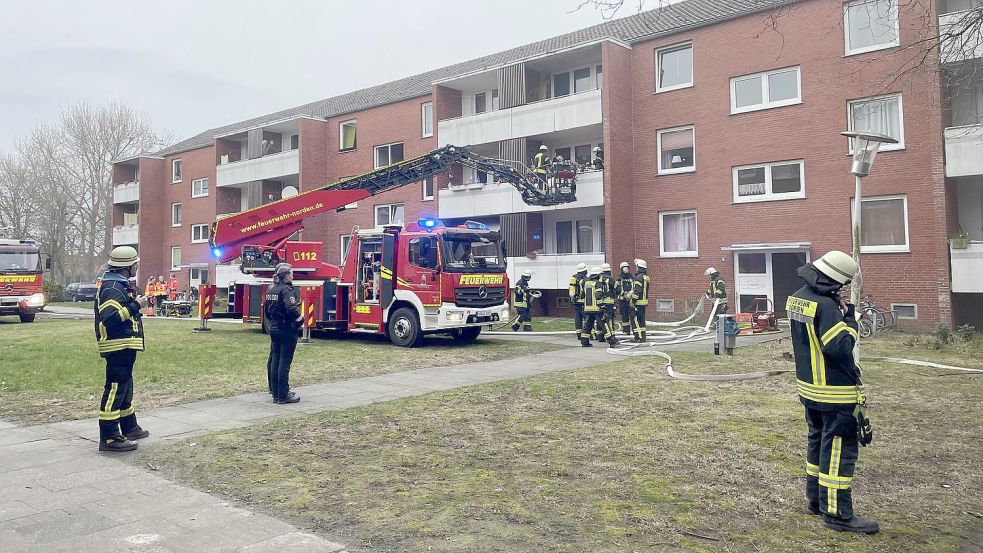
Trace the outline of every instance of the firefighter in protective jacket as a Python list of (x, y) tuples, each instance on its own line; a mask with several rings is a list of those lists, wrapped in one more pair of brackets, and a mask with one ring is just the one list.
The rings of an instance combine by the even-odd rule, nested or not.
[(851, 484), (858, 456), (858, 445), (867, 445), (873, 437), (864, 409), (865, 401), (860, 368), (855, 362), (853, 350), (858, 337), (855, 307), (839, 297), (840, 290), (851, 282), (859, 269), (856, 263), (848, 254), (832, 250), (815, 261), (800, 268), (798, 274), (807, 284), (787, 299), (786, 309), (790, 320), (799, 398), (804, 407), (808, 430), (806, 473), (806, 493), (809, 513), (823, 516), (825, 525), (833, 530), (874, 533), (880, 529), (877, 522), (855, 515), (853, 511)]
[(711, 280), (708, 288), (704, 295), (708, 300), (712, 301), (717, 300), (718, 302), (717, 308), (713, 314), (711, 320), (716, 321), (717, 315), (728, 313), (728, 298), (725, 284), (718, 270), (714, 267), (708, 267), (704, 274)]
[(583, 283), (587, 275), (587, 264), (581, 263), (576, 266), (576, 273), (569, 278), (568, 293), (574, 309), (575, 336), (580, 340), (583, 327), (584, 313), (584, 305), (581, 294)]
[(618, 341), (615, 335), (614, 327), (615, 311), (615, 306), (617, 299), (615, 289), (615, 281), (612, 275), (612, 268), (610, 264), (604, 263), (601, 267), (601, 274), (599, 278), (603, 295), (601, 302), (601, 311), (599, 339), (607, 342), (612, 346), (618, 345)]
[(296, 403), (301, 399), (289, 388), (289, 374), (298, 339), (298, 332), (303, 319), (299, 300), (292, 284), (293, 280), (292, 266), (286, 263), (280, 263), (275, 267), (273, 279), (275, 284), (267, 290), (263, 305), (264, 319), (271, 342), (271, 348), (268, 360), (268, 377), (274, 402), (279, 404)]
[(100, 439), (99, 450), (114, 452), (130, 451), (137, 448), (135, 441), (149, 436), (149, 432), (139, 426), (132, 403), (133, 391), (132, 374), (137, 352), (144, 351), (144, 339), (142, 315), (147, 305), (147, 297), (137, 294), (129, 279), (135, 278), (140, 260), (134, 247), (122, 246), (113, 250), (105, 272), (102, 276), (97, 298), (94, 303), (95, 334), (100, 355), (106, 360), (106, 373), (104, 389), (100, 403), (99, 416)]
[(641, 259), (635, 259), (634, 262), (636, 269), (630, 300), (631, 308), (633, 313), (632, 322), (632, 329), (634, 336), (633, 341), (641, 343), (646, 341), (646, 309), (649, 297), (650, 278), (647, 274), (647, 262)]
[(631, 335), (632, 332), (630, 296), (634, 286), (634, 277), (631, 272), (629, 262), (621, 262), (619, 276), (615, 281), (615, 291), (621, 316), (622, 332), (627, 335)]
[(532, 320), (530, 308), (531, 292), (529, 286), (529, 282), (532, 275), (532, 270), (524, 270), (513, 291), (514, 299), (514, 303), (518, 316), (517, 320), (512, 326), (513, 331), (518, 331), (521, 326), (524, 332), (532, 332)]
[(600, 280), (601, 267), (596, 266), (590, 268), (587, 274), (587, 278), (583, 283), (581, 294), (584, 306), (584, 314), (585, 318), (584, 327), (580, 336), (582, 347), (592, 347), (591, 339), (599, 329), (595, 330), (598, 326), (598, 320), (601, 313), (601, 301), (604, 294)]

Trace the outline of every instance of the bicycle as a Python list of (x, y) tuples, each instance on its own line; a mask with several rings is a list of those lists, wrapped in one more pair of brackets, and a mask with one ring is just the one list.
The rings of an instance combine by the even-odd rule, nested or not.
[(885, 330), (895, 327), (896, 323), (895, 317), (893, 311), (883, 311), (877, 307), (873, 300), (870, 296), (865, 296), (857, 307), (859, 315), (858, 320), (858, 332), (861, 338), (869, 338)]

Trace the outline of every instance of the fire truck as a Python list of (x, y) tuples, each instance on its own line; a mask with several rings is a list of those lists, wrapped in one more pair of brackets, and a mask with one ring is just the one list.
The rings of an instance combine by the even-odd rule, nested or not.
[(26, 240), (0, 239), (0, 315), (18, 315), (23, 323), (33, 322), (38, 311), (43, 307), (45, 300), (42, 290), (43, 278), (40, 251), (35, 241)]
[(303, 229), (304, 220), (319, 214), (342, 211), (349, 205), (380, 193), (449, 171), (456, 164), (473, 167), (515, 187), (527, 205), (554, 205), (576, 201), (576, 172), (556, 172), (544, 181), (520, 164), (481, 157), (467, 148), (445, 146), (432, 152), (214, 221), (209, 232), (213, 256), (224, 263), (239, 259), (241, 272), (253, 275), (252, 283), (235, 285), (233, 312), (241, 313), (244, 322), (262, 322), (262, 300), (276, 264), (287, 261), (294, 267), (294, 287), (299, 287), (306, 327), (348, 332), (365, 332), (387, 336), (395, 345), (409, 347), (421, 346), (424, 334), (447, 334), (462, 342), (477, 339), (483, 325), (509, 319), (509, 284), (506, 272), (506, 256), (499, 233), (471, 220), (460, 226), (446, 227), (437, 219), (421, 219), (408, 225), (366, 229), (354, 228), (343, 268), (322, 261), (322, 242), (290, 239)]

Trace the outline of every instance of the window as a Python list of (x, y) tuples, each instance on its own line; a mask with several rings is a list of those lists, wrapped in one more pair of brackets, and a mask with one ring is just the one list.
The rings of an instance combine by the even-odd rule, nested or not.
[[(893, 253), (909, 251), (907, 205), (906, 196), (862, 198), (861, 238), (861, 253)], [(851, 200), (851, 214), (853, 204)]]
[(192, 243), (198, 243), (207, 242), (209, 233), (208, 226), (207, 224), (196, 224), (191, 226), (192, 235), (191, 239)]
[(592, 149), (590, 144), (585, 145), (581, 145), (574, 148), (574, 152), (575, 160), (578, 164), (585, 165), (589, 164), (591, 160), (591, 153)]
[(917, 311), (917, 304), (899, 304), (891, 303), (891, 311), (895, 311), (898, 319), (911, 319), (913, 320), (918, 318)]
[(403, 204), (388, 204), (384, 205), (379, 205), (375, 206), (375, 225), (378, 227), (390, 225), (403, 225), (404, 215), (404, 208)]
[(341, 235), (340, 240), (340, 259), (339, 264), (344, 265), (345, 264), (351, 243), (352, 237), (351, 235)]
[(376, 169), (394, 164), (403, 160), (403, 143), (394, 143), (389, 145), (377, 146), (375, 149), (375, 167)]
[(804, 183), (804, 168), (803, 161), (794, 161), (738, 167), (733, 168), (734, 192), (734, 203), (801, 198), (805, 198)]
[(656, 299), (657, 312), (674, 312), (674, 300), (670, 299)]
[(844, 5), (844, 20), (846, 55), (850, 55), (884, 49), (899, 45), (898, 7), (897, 0), (861, 0), (848, 3)]
[(181, 226), (182, 222), (182, 207), (181, 203), (171, 203), (171, 226), (174, 227)]
[(601, 217), (598, 222), (599, 234), (599, 251), (605, 251), (605, 242), (606, 238), (605, 233), (605, 218)]
[(424, 237), (410, 239), (408, 255), (409, 263), (418, 267), (429, 269), (436, 269), (438, 265), (437, 251), (438, 252), (436, 236)]
[(570, 76), (569, 71), (553, 75), (553, 97), (558, 97), (565, 96), (570, 94)]
[(290, 148), (291, 150), (295, 150), (299, 149), (299, 135), (290, 135)]
[(591, 67), (578, 69), (573, 72), (574, 84), (574, 92), (577, 93), (595, 89), (595, 84), (591, 78)]
[(695, 171), (695, 130), (693, 126), (674, 129), (669, 129), (658, 132), (659, 165), (658, 174), (669, 174)]
[(602, 66), (598, 64), (595, 68), (596, 89), (600, 90), (602, 88), (603, 80)]
[(341, 151), (357, 149), (357, 122), (354, 120), (339, 123), (339, 143)]
[(665, 257), (698, 257), (697, 222), (697, 215), (695, 211), (687, 212), (667, 212), (659, 214), (660, 240), (660, 256)]
[(664, 92), (693, 86), (693, 52), (691, 42), (662, 49), (656, 51), (656, 93)]
[(179, 269), (181, 265), (181, 246), (171, 246), (171, 270)]
[(499, 92), (497, 88), (491, 91), (492, 99), (492, 110), (499, 110), (500, 108)]
[(594, 235), (593, 220), (577, 220), (577, 253), (590, 253), (594, 251)]
[(475, 94), (474, 99), (474, 113), (476, 114), (483, 113), (487, 111), (486, 98), (486, 93), (483, 92)]
[(209, 195), (209, 184), (207, 176), (206, 178), (193, 179), (192, 184), (192, 198), (205, 197)]
[(182, 166), (183, 162), (180, 158), (172, 161), (172, 183), (182, 182)]
[[(848, 106), (849, 116), (849, 127), (851, 131), (865, 131), (885, 134), (899, 140), (898, 144), (882, 144), (880, 151), (900, 150), (904, 148), (904, 134), (902, 100), (900, 94), (850, 101)], [(853, 148), (851, 140), (850, 147), (851, 154)]]
[(557, 254), (568, 254), (573, 253), (573, 223), (570, 221), (559, 221), (555, 223), (556, 251)]
[(433, 106), (432, 102), (421, 104), (422, 128), (422, 137), (429, 137), (433, 135)]
[(189, 271), (189, 283), (191, 288), (197, 288), (201, 284), (208, 284), (209, 270), (204, 268), (191, 268)]
[(434, 199), (434, 190), (433, 177), (431, 176), (425, 179), (422, 183), (422, 192), (424, 201)]
[(565, 160), (571, 160), (571, 148), (567, 147), (562, 148), (558, 148), (554, 151), (556, 155), (560, 156)]
[(556, 297), (556, 304), (557, 308), (563, 309), (567, 309), (571, 307), (571, 301), (569, 297), (564, 295), (560, 295)]
[(752, 75), (731, 78), (731, 113), (737, 113), (746, 112), (801, 103), (800, 67), (793, 67)]

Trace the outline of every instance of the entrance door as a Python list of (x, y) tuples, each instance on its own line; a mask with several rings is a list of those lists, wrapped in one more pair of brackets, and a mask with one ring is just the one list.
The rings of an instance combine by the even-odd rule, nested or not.
[(808, 253), (804, 251), (762, 251), (741, 253), (735, 255), (737, 268), (736, 288), (739, 310), (743, 312), (753, 312), (755, 299), (768, 298), (773, 304), (777, 317), (785, 317), (785, 303), (788, 297), (802, 286), (802, 282), (797, 275), (797, 269), (808, 262)]
[(737, 253), (736, 287), (738, 298), (739, 312), (749, 312), (753, 310), (755, 300), (759, 298), (771, 298), (771, 279), (768, 272), (769, 256), (768, 252), (754, 252), (750, 253)]
[(403, 268), (401, 276), (398, 282), (400, 287), (407, 288), (415, 293), (426, 307), (441, 306), (440, 289), (437, 236), (429, 235), (409, 239), (409, 248), (404, 248), (404, 258), (400, 261)]

